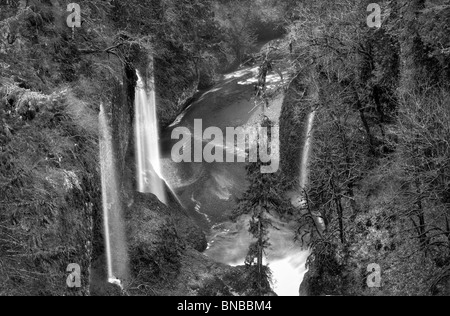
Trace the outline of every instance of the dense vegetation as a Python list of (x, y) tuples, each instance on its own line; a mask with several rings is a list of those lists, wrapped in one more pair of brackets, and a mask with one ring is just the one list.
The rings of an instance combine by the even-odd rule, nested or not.
[[(305, 200), (298, 211), (300, 215), (298, 238), (313, 249), (307, 265), (310, 269), (300, 292), (311, 295), (449, 295), (450, 276), (449, 150), (450, 56), (450, 5), (448, 1), (378, 1), (381, 8), (381, 27), (371, 27), (367, 8), (371, 1), (338, 1), (286, 1), (283, 6), (287, 35), (276, 54), (270, 53), (265, 61), (281, 63), (291, 74), (280, 121), (282, 172), (278, 175), (263, 175), (248, 171), (251, 184), (238, 210), (253, 215), (250, 230), (256, 241), (248, 254), (258, 257), (270, 243), (266, 233), (271, 224), (266, 215), (271, 212), (289, 213), (293, 210), (272, 198), (282, 191), (296, 190)], [(299, 187), (300, 163), (306, 132), (306, 120), (313, 111), (315, 115), (309, 185), (305, 188)], [(370, 288), (367, 284), (370, 263), (381, 267), (381, 288)], [(272, 197), (269, 208), (259, 206)], [(318, 216), (324, 221), (319, 226)]]
[[(72, 295), (62, 282), (68, 262), (79, 262), (86, 271), (102, 255), (101, 210), (97, 119), (100, 103), (105, 104), (115, 129), (121, 173), (125, 173), (130, 137), (135, 70), (146, 74), (150, 60), (154, 57), (161, 127), (171, 123), (198, 90), (212, 86), (219, 74), (248, 62), (267, 63), (282, 67), (290, 74), (280, 122), (282, 171), (274, 175), (260, 175), (257, 164), (248, 166), (250, 187), (236, 212), (252, 215), (250, 231), (255, 237), (247, 262), (248, 279), (253, 279), (251, 295), (269, 292), (269, 271), (262, 266), (262, 257), (270, 242), (267, 237), (269, 213), (298, 214), (299, 239), (308, 241), (312, 254), (308, 263), (310, 270), (301, 290), (312, 295), (450, 295), (450, 106), (450, 2), (446, 0), (384, 0), (378, 2), (382, 10), (381, 28), (370, 27), (367, 23), (369, 1), (349, 0), (330, 1), (282, 0), (80, 0), (82, 27), (71, 29), (66, 25), (68, 0), (10, 0), (1, 2), (0, 13), (0, 295), (31, 294)], [(177, 240), (178, 219), (174, 219), (170, 210), (158, 205), (156, 212), (146, 209), (145, 202), (136, 197), (139, 212), (130, 217), (147, 216), (160, 230), (150, 232), (139, 224), (139, 218), (130, 218), (131, 228), (144, 233), (133, 240), (135, 267), (151, 267), (136, 278), (136, 294), (184, 293), (188, 280), (179, 277), (187, 256), (199, 266), (206, 265), (199, 257), (186, 255), (189, 242)], [(309, 186), (299, 189), (299, 160), (303, 147), (306, 118), (314, 110), (316, 114)], [(367, 288), (367, 265), (377, 263), (382, 269), (382, 288)], [(282, 193), (289, 190), (299, 190), (306, 200), (301, 209), (293, 211), (282, 198)], [(283, 35), (280, 46), (264, 56), (252, 56), (258, 43)], [(205, 288), (195, 285), (197, 293), (213, 294), (218, 283), (222, 292), (230, 290), (214, 277)], [(175, 247), (169, 250), (162, 236), (168, 232)], [(88, 294), (89, 275), (85, 274), (82, 294)], [(154, 289), (168, 286), (177, 277), (179, 288)], [(317, 216), (323, 218), (324, 228), (317, 228)], [(190, 245), (201, 251), (204, 245)], [(159, 254), (151, 263), (148, 258)]]
[[(308, 200), (301, 223), (302, 228), (308, 227), (313, 237), (309, 274), (303, 288), (310, 294), (347, 295), (412, 295), (449, 294), (450, 261), (449, 183), (449, 115), (450, 7), (448, 1), (378, 1), (382, 9), (382, 24), (380, 28), (370, 28), (366, 21), (370, 13), (365, 11), (370, 1), (343, 0), (331, 3), (324, 1), (297, 1), (291, 19), (289, 36), (294, 43), (295, 64), (298, 70), (287, 98), (283, 115), (286, 129), (282, 129), (284, 180), (289, 185), (296, 185), (291, 168), (298, 168), (289, 156), (301, 150), (304, 132), (295, 137), (293, 130), (304, 129), (305, 116), (312, 111), (316, 111), (310, 183), (306, 191)], [(382, 268), (382, 287), (378, 289), (367, 288), (367, 265), (377, 263)], [(325, 230), (320, 232), (311, 218), (311, 214), (321, 216), (325, 223)], [(292, 148), (286, 145), (294, 140), (300, 145)]]

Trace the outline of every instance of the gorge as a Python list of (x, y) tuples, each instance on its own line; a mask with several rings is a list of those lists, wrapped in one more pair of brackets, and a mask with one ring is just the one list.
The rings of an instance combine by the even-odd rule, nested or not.
[[(0, 296), (397, 296), (401, 295), (450, 296), (450, 153), (449, 149), (450, 93), (450, 7), (447, 0), (382, 1), (377, 4), (354, 0), (331, 1), (273, 0), (88, 0), (77, 3), (67, 0), (8, 0), (0, 3)], [(376, 282), (368, 282), (375, 272)]]

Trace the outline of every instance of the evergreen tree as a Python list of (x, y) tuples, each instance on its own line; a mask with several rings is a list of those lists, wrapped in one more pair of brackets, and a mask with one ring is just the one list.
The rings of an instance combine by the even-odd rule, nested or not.
[[(250, 215), (249, 228), (249, 233), (254, 237), (255, 241), (250, 245), (246, 261), (246, 265), (249, 270), (249, 282), (252, 292), (256, 295), (264, 295), (271, 291), (271, 273), (269, 267), (264, 264), (264, 258), (266, 254), (266, 250), (271, 246), (269, 238), (269, 229), (273, 228), (271, 216), (278, 212), (283, 202), (282, 198), (276, 188), (278, 179), (276, 174), (265, 174), (261, 173), (261, 168), (264, 164), (258, 160), (258, 162), (248, 164), (247, 168), (247, 175), (250, 185), (234, 214), (237, 217), (241, 215)], [(272, 124), (267, 118), (262, 122), (262, 127), (266, 127), (270, 131)], [(269, 143), (272, 141), (269, 133)]]

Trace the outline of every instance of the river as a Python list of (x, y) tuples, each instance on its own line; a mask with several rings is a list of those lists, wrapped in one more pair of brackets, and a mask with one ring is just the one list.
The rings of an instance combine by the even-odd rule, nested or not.
[[(248, 218), (244, 217), (233, 223), (229, 221), (229, 217), (238, 200), (249, 186), (246, 177), (245, 163), (184, 163), (174, 163), (171, 156), (172, 147), (179, 141), (171, 139), (172, 131), (179, 127), (185, 127), (194, 133), (194, 120), (202, 119), (203, 129), (210, 127), (218, 127), (225, 133), (227, 127), (248, 127), (258, 123), (262, 114), (260, 108), (255, 108), (254, 98), (254, 84), (257, 80), (258, 67), (245, 67), (224, 75), (214, 87), (201, 93), (197, 100), (179, 116), (175, 122), (161, 133), (161, 149), (162, 167), (165, 179), (176, 193), (186, 209), (208, 235), (209, 247), (205, 254), (217, 261), (231, 265), (243, 265), (251, 239), (247, 229)], [(294, 226), (272, 217), (278, 229), (270, 231), (271, 246), (267, 254), (269, 266), (273, 272), (275, 292), (281, 296), (298, 296), (301, 282), (306, 271), (305, 263), (309, 253), (294, 242)], [(278, 122), (283, 96), (274, 99), (266, 115), (272, 120)], [(274, 72), (267, 77), (269, 89), (280, 83), (281, 77)]]

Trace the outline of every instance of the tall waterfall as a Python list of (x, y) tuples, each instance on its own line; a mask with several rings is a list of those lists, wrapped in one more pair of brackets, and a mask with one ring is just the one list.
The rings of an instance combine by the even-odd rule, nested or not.
[(142, 193), (151, 193), (158, 197), (161, 202), (167, 204), (167, 198), (163, 178), (161, 170), (158, 125), (156, 109), (156, 98), (153, 74), (151, 74), (147, 86), (138, 72), (137, 74), (138, 78), (135, 95), (135, 133), (136, 139), (135, 144), (136, 148), (137, 168), (137, 183), (138, 191)]
[(316, 113), (317, 112), (313, 111), (308, 115), (308, 120), (305, 139), (305, 142), (303, 150), (301, 162), (300, 177), (300, 190), (305, 190), (308, 184), (309, 176), (309, 164), (311, 153), (313, 133), (313, 130)]
[[(301, 163), (301, 171), (299, 184), (300, 186), (300, 194), (299, 198), (300, 206), (305, 205), (306, 203), (304, 192), (307, 188), (309, 180), (309, 167), (311, 155), (312, 146), (313, 138), (313, 131), (315, 120), (316, 115), (316, 111), (312, 111), (308, 117), (308, 121), (305, 139)], [(314, 220), (318, 229), (323, 232), (325, 229), (325, 223), (322, 217), (318, 213), (314, 213)]]
[(106, 259), (107, 261), (107, 274), (108, 282), (118, 284), (127, 279), (128, 271), (128, 256), (125, 235), (125, 227), (122, 215), (122, 209), (120, 199), (120, 194), (118, 188), (115, 159), (112, 142), (112, 137), (108, 123), (108, 120), (103, 106), (101, 103), (99, 116), (100, 148), (101, 183), (102, 187), (102, 200)]

